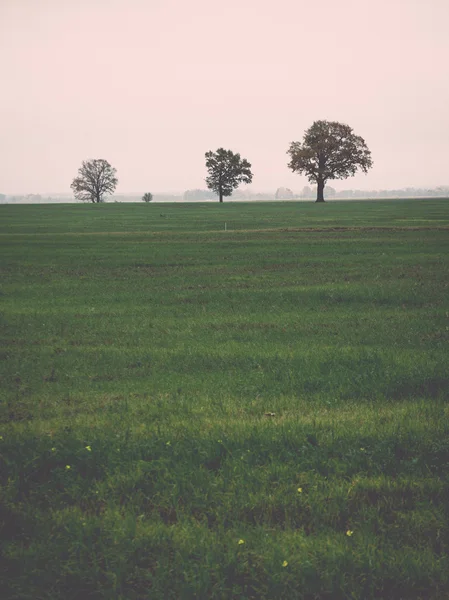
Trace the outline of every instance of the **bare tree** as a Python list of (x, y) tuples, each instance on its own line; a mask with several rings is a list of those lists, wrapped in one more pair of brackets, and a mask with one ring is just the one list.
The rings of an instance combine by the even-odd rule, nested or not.
[(84, 202), (101, 203), (104, 201), (104, 196), (114, 192), (118, 181), (115, 176), (116, 170), (105, 159), (92, 159), (94, 160), (83, 161), (82, 165), (78, 171), (78, 176), (73, 181), (71, 185), (75, 198)]

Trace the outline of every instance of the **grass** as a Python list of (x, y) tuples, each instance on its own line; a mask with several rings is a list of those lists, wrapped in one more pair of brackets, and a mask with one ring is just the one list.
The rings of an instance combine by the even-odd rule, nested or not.
[(6, 600), (193, 598), (216, 599), (449, 599), (449, 390), (448, 317), (449, 208), (446, 200), (250, 204), (0, 206), (1, 280), (0, 528), (1, 538), (0, 587)]

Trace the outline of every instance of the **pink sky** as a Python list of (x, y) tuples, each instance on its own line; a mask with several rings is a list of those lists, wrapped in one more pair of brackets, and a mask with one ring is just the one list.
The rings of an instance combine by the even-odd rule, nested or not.
[(253, 190), (274, 190), (281, 185), (301, 190), (308, 180), (289, 171), (286, 152), (291, 141), (301, 140), (304, 132), (318, 118), (346, 122), (365, 139), (373, 154), (374, 167), (369, 174), (331, 183), (334, 187), (366, 189), (449, 185), (449, 0), (211, 0), (0, 0), (0, 193), (70, 192), (70, 184), (84, 158), (106, 158), (117, 170), (119, 184), (116, 192), (171, 191), (205, 187), (204, 153), (222, 146), (239, 152), (253, 164)]

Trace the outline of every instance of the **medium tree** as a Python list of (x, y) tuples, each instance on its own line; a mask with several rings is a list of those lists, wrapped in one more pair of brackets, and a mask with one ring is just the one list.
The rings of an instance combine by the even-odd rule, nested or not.
[(328, 180), (339, 179), (344, 179), (355, 174), (359, 167), (365, 174), (373, 164), (371, 157), (371, 153), (362, 137), (356, 136), (348, 125), (333, 121), (315, 121), (309, 129), (304, 134), (303, 142), (292, 142), (288, 151), (291, 158), (289, 168), (298, 173), (307, 175), (309, 182), (317, 184), (317, 197), (316, 202), (324, 202), (324, 188)]
[(153, 194), (148, 192), (143, 195), (142, 200), (143, 202), (148, 203), (152, 201), (153, 199)]
[(219, 202), (223, 202), (223, 196), (231, 196), (233, 189), (238, 187), (240, 183), (244, 183), (248, 184), (252, 182), (251, 164), (245, 159), (241, 159), (240, 154), (235, 154), (230, 150), (219, 148), (215, 153), (210, 151), (205, 154), (206, 160), (206, 166), (210, 175), (205, 180), (209, 189), (215, 192), (219, 197)]
[(87, 202), (100, 203), (104, 202), (104, 196), (113, 193), (118, 182), (117, 178), (115, 177), (116, 171), (105, 159), (94, 159), (93, 160), (83, 161), (82, 165), (78, 171), (78, 176), (73, 181), (71, 185), (76, 199)]

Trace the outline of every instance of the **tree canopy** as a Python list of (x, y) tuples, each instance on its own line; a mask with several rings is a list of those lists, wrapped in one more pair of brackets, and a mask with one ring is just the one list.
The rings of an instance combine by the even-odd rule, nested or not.
[(148, 192), (143, 195), (142, 200), (143, 202), (148, 203), (152, 201), (153, 199), (153, 194)]
[(118, 181), (116, 177), (116, 170), (105, 159), (91, 159), (93, 160), (84, 161), (78, 171), (78, 177), (74, 178), (71, 185), (75, 198), (82, 201), (96, 203), (100, 203), (104, 201), (104, 196), (114, 193)]
[(206, 160), (206, 165), (209, 175), (205, 180), (208, 188), (216, 193), (219, 197), (219, 202), (223, 202), (223, 197), (230, 196), (233, 190), (243, 183), (250, 184), (252, 180), (251, 164), (246, 159), (242, 159), (239, 153), (234, 154), (231, 150), (227, 150), (220, 148), (215, 152), (210, 151), (205, 154)]
[(324, 202), (324, 188), (328, 180), (337, 179), (344, 179), (354, 175), (359, 168), (366, 173), (373, 164), (370, 151), (363, 138), (354, 134), (352, 128), (339, 122), (322, 120), (314, 122), (310, 128), (306, 131), (302, 142), (292, 142), (288, 151), (291, 158), (288, 166), (294, 172), (307, 175), (310, 183), (317, 183), (317, 202)]

